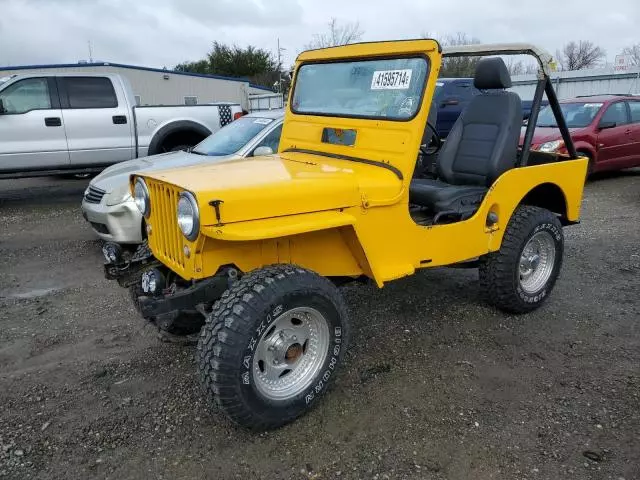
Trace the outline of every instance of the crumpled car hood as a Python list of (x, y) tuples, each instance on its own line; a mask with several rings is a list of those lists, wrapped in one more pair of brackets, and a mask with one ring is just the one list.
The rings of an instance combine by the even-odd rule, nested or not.
[(129, 184), (130, 175), (135, 172), (147, 172), (172, 168), (183, 167), (193, 165), (201, 165), (208, 162), (216, 162), (239, 158), (237, 155), (219, 156), (206, 156), (194, 154), (183, 151), (178, 151), (135, 159), (114, 164), (104, 170), (91, 181), (91, 185), (101, 189), (108, 193), (123, 186)]

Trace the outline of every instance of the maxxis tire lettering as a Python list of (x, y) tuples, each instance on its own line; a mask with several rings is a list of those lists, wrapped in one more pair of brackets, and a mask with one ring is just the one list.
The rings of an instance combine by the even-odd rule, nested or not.
[[(327, 389), (334, 377), (345, 351), (348, 338), (348, 319), (344, 302), (336, 287), (328, 280), (312, 272), (293, 265), (273, 265), (246, 274), (224, 294), (214, 306), (213, 311), (202, 330), (197, 351), (197, 360), (201, 383), (208, 398), (234, 422), (250, 429), (261, 430), (278, 427), (290, 422), (310, 409)], [(271, 401), (263, 397), (253, 384), (253, 360), (257, 345), (265, 331), (284, 311), (304, 305), (320, 309), (328, 324), (330, 335), (326, 359), (311, 383), (294, 397), (278, 402)]]

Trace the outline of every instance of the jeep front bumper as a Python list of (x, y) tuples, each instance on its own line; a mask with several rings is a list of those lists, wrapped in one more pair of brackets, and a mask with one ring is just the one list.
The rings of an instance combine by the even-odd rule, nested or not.
[(188, 311), (196, 311), (200, 305), (211, 303), (220, 298), (224, 292), (229, 286), (229, 278), (225, 275), (218, 275), (198, 282), (189, 287), (169, 295), (145, 296), (139, 296), (140, 311), (145, 318), (150, 318), (177, 312)]

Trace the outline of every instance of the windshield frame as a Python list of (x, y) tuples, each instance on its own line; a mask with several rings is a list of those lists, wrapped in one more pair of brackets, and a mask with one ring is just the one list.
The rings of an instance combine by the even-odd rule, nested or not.
[[(409, 122), (415, 119), (422, 110), (426, 88), (428, 84), (431, 73), (431, 62), (429, 57), (423, 53), (409, 53), (398, 55), (366, 56), (360, 57), (349, 57), (327, 60), (315, 60), (302, 62), (296, 67), (291, 93), (290, 112), (296, 115), (325, 117), (355, 119), (379, 121)], [(338, 63), (361, 62), (384, 60), (399, 60), (402, 59), (423, 59), (426, 63), (426, 72), (424, 82), (421, 88), (418, 103), (419, 106), (412, 116), (402, 118), (361, 115), (340, 114), (316, 112), (301, 112), (296, 110), (293, 104), (293, 99), (296, 91), (298, 79), (298, 75), (301, 68), (307, 65), (334, 64)]]

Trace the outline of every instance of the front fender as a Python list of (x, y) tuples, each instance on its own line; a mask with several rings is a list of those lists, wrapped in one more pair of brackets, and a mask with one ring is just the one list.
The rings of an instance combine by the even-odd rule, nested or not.
[(213, 239), (229, 241), (250, 241), (270, 239), (347, 226), (354, 225), (356, 220), (353, 216), (342, 211), (336, 210), (302, 214), (241, 222), (217, 226), (207, 226), (202, 228), (202, 234)]
[(325, 276), (348, 276), (357, 277), (363, 274), (371, 275), (367, 258), (355, 234), (353, 226), (356, 220), (351, 214), (338, 211), (326, 211), (236, 223), (227, 225), (203, 227), (195, 249), (197, 253), (193, 265), (195, 277), (201, 278), (214, 275), (221, 266), (232, 265), (245, 272), (274, 263), (293, 263), (320, 273)]

